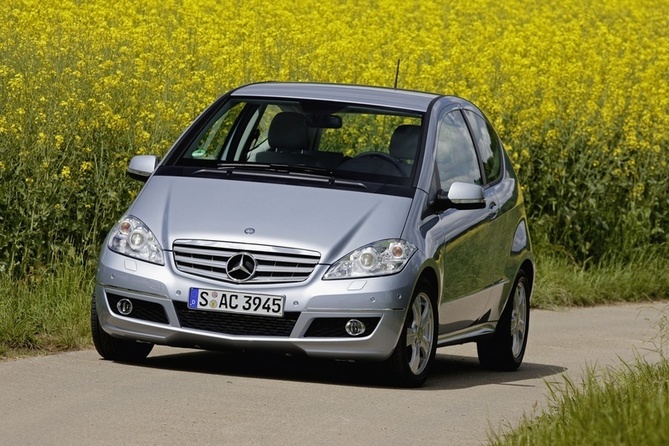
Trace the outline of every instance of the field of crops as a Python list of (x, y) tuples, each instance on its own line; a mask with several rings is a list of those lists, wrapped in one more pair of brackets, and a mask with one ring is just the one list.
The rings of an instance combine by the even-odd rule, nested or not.
[(267, 80), (330, 81), (392, 86), (399, 58), (399, 87), (461, 95), (479, 104), (497, 126), (524, 183), (535, 241), (542, 250), (563, 254), (580, 262), (607, 257), (632, 258), (640, 252), (666, 252), (669, 223), (669, 2), (662, 0), (465, 1), (327, 0), (286, 1), (135, 0), (5, 0), (0, 3), (0, 271), (29, 272), (63, 256), (80, 255), (94, 259), (103, 234), (121, 214), (140, 186), (123, 176), (128, 159), (135, 154), (163, 154), (188, 123), (219, 94), (242, 83)]

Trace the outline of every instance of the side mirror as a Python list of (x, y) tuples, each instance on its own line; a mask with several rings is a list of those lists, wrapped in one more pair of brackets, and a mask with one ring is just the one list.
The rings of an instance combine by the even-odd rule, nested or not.
[(155, 170), (159, 163), (158, 157), (154, 155), (139, 155), (132, 158), (127, 169), (127, 173), (130, 178), (143, 182), (146, 182), (151, 175)]
[(440, 189), (437, 193), (437, 197), (435, 201), (435, 206), (436, 210), (443, 210), (451, 208), (462, 210), (482, 209), (486, 207), (485, 195), (482, 187), (478, 185), (474, 184), (459, 182), (454, 182), (450, 187), (448, 192)]

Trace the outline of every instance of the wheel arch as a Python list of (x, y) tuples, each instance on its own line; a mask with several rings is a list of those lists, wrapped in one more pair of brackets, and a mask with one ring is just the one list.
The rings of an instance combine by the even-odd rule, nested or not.
[(418, 276), (415, 282), (414, 287), (412, 294), (415, 293), (416, 288), (421, 281), (424, 280), (429, 284), (432, 295), (434, 300), (435, 312), (437, 309), (440, 301), (440, 297), (439, 292), (440, 286), (439, 277), (435, 269), (430, 266), (425, 267)]
[(528, 283), (529, 291), (528, 289), (529, 295), (528, 297), (531, 302), (532, 292), (534, 287), (535, 277), (535, 265), (530, 259), (526, 259), (521, 265), (519, 269), (519, 272), (523, 271), (527, 279)]

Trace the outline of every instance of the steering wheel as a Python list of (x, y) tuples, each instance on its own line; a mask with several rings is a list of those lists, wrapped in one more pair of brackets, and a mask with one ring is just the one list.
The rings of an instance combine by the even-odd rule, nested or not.
[(382, 160), (393, 166), (398, 172), (400, 176), (404, 176), (404, 171), (400, 162), (395, 158), (390, 155), (383, 152), (375, 151), (371, 151), (369, 152), (364, 152), (354, 157), (353, 159), (360, 159), (368, 157), (369, 158), (377, 158)]

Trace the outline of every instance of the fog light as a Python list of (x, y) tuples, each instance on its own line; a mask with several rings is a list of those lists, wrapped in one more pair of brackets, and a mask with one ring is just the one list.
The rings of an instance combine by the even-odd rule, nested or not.
[(116, 306), (120, 314), (127, 316), (131, 313), (133, 309), (133, 305), (131, 301), (128, 299), (124, 298), (124, 299), (119, 300)]
[(357, 336), (361, 335), (365, 332), (366, 328), (364, 323), (356, 319), (351, 319), (346, 323), (345, 327), (346, 333), (352, 336)]

